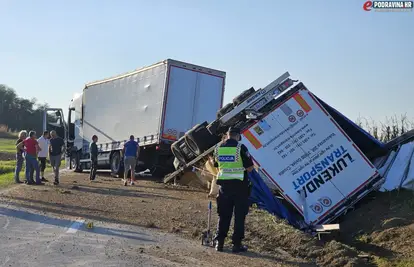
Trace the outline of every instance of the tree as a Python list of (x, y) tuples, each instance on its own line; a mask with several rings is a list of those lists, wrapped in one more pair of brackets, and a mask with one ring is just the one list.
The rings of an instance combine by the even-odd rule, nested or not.
[(46, 104), (36, 104), (37, 100), (35, 98), (29, 99), (22, 98), (17, 95), (14, 89), (0, 83), (0, 125), (4, 125), (11, 131), (19, 131), (23, 129), (30, 130), (34, 130), (40, 133), (42, 130), (43, 110), (49, 106)]

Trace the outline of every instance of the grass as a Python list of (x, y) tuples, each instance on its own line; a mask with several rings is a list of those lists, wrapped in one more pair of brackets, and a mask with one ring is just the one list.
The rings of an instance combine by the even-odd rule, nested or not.
[[(14, 172), (16, 164), (16, 160), (0, 160), (0, 188), (8, 186), (14, 183)], [(0, 152), (7, 153), (12, 153), (14, 159), (14, 154), (16, 150), (15, 147), (15, 140), (16, 136), (10, 134), (10, 138), (0, 138)], [(20, 173), (20, 180), (24, 181), (25, 173), (25, 168), (24, 163), (22, 170)], [(51, 167), (49, 163), (47, 163), (45, 173), (49, 173), (52, 171)], [(62, 161), (61, 166), (64, 166), (64, 161)], [(0, 136), (3, 137), (5, 136)]]
[(16, 141), (15, 139), (1, 138), (0, 139), (0, 152), (15, 153), (16, 151), (16, 147), (15, 143)]

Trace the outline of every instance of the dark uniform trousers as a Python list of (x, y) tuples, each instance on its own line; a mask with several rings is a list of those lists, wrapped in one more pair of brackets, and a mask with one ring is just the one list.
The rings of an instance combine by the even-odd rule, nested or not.
[(95, 157), (91, 158), (91, 166), (90, 175), (89, 179), (91, 180), (95, 180), (97, 170), (97, 166), (98, 162), (97, 163), (97, 158), (93, 158)]
[(228, 191), (220, 189), (219, 194), (217, 198), (217, 211), (219, 216), (219, 220), (217, 228), (217, 233), (215, 239), (219, 241), (223, 241), (227, 236), (230, 227), (232, 216), (234, 210), (234, 232), (232, 238), (233, 244), (241, 244), (241, 242), (244, 238), (245, 230), (245, 219), (248, 213), (249, 209), (249, 198), (248, 189), (244, 190), (228, 190)]

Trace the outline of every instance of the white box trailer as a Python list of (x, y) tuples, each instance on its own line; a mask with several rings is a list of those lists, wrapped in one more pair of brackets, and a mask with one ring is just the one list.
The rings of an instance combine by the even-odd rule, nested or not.
[(141, 145), (158, 144), (161, 140), (170, 141), (175, 141), (189, 129), (195, 125), (205, 121), (214, 120), (217, 111), (222, 105), (225, 80), (225, 73), (220, 71), (205, 68), (169, 59), (139, 70), (112, 78), (87, 84), (84, 89), (83, 98), (83, 124), (84, 136), (89, 139), (94, 133), (99, 135), (99, 145), (124, 140), (131, 134), (138, 138)]
[(180, 138), (184, 133), (195, 125), (215, 119), (216, 111), (222, 107), (225, 83), (225, 72), (183, 62), (168, 59), (161, 62), (131, 72), (106, 79), (86, 84), (82, 94), (72, 100), (69, 110), (68, 142), (70, 149), (69, 160), (73, 169), (80, 170), (89, 168), (89, 145), (93, 135), (97, 135), (99, 139), (97, 144), (99, 149), (98, 162), (99, 168), (105, 168), (110, 167), (113, 174), (121, 174), (123, 167), (120, 157), (120, 151), (130, 135), (134, 135), (141, 147), (140, 159), (142, 168), (157, 169), (173, 168), (172, 162), (173, 158), (170, 147), (171, 143)]

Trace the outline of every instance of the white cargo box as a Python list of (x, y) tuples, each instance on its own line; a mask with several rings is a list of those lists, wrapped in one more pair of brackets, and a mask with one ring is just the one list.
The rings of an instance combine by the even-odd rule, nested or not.
[(370, 183), (375, 182), (379, 178), (378, 171), (315, 98), (308, 90), (303, 89), (296, 92), (280, 104), (260, 121), (254, 124), (243, 132), (243, 142), (247, 147), (254, 160), (268, 178), (272, 181), (282, 194), (298, 211), (305, 218), (306, 222), (312, 225), (327, 222), (344, 212), (346, 206), (354, 203), (368, 193)]
[(140, 145), (156, 144), (163, 140), (167, 142), (171, 142), (176, 140), (196, 124), (214, 120), (217, 112), (222, 106), (225, 82), (225, 72), (224, 72), (169, 59), (150, 66), (119, 76), (87, 84), (83, 94), (83, 137), (89, 141), (94, 134), (99, 136), (99, 143), (104, 151), (114, 149), (114, 145), (117, 147), (132, 134), (139, 139)]

